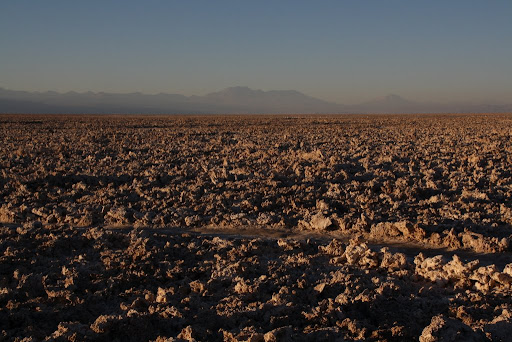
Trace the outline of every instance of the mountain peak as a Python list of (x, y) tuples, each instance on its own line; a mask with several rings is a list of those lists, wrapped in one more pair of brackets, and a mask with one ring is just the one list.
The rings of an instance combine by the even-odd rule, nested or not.
[(231, 86), (233, 87), (228, 87), (222, 90), (223, 91), (255, 91), (247, 86)]
[(228, 96), (245, 96), (262, 93), (264, 92), (261, 90), (255, 90), (250, 88), (246, 86), (235, 86), (233, 87), (229, 87), (217, 92), (214, 92), (207, 95), (214, 95), (219, 96), (217, 95)]
[(400, 96), (395, 94), (389, 94), (385, 96), (384, 99), (390, 101), (402, 101), (405, 99)]

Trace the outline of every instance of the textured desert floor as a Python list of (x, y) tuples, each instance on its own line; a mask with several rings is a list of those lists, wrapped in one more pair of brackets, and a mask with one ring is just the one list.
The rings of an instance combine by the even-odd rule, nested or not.
[(49, 116), (3, 115), (0, 119), (0, 340), (31, 341), (115, 341), (321, 341), (509, 341), (512, 333), (512, 115), (278, 116)]

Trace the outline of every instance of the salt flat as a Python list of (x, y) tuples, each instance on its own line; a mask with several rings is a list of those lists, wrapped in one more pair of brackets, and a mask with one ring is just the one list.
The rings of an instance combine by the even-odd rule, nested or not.
[(486, 115), (262, 116), (0, 116), (0, 266), (0, 331), (5, 339), (22, 338), (76, 340), (119, 338), (137, 340), (195, 339), (200, 340), (410, 340), (435, 341), (448, 338), (501, 341), (512, 332), (512, 261), (510, 244), (512, 237), (512, 119), (511, 115)]

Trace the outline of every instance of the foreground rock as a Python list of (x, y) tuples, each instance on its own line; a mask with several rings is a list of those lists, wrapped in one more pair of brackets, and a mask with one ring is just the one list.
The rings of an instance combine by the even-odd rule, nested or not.
[(495, 266), (484, 268), (457, 259), (446, 262), (440, 257), (426, 258), (419, 254), (412, 262), (404, 254), (371, 247), (363, 240), (356, 238), (347, 243), (341, 241), (224, 237), (154, 230), (89, 228), (83, 229), (18, 227), (0, 227), (1, 248), (0, 261), (0, 315), (2, 339), (19, 340), (27, 337), (37, 340), (145, 340), (162, 341), (171, 339), (264, 341), (295, 340), (414, 340), (431, 341), (454, 340), (501, 340), (512, 324), (512, 303), (509, 277), (512, 264), (499, 271)]

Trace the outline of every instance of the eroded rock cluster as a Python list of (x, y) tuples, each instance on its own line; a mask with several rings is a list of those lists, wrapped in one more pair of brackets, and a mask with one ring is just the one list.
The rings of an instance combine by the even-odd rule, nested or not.
[(237, 226), (270, 226), (290, 229), (337, 230), (350, 234), (357, 232), (376, 237), (422, 242), (441, 247), (471, 249), (478, 252), (497, 252), (510, 250), (512, 214), (512, 138), (512, 122), (508, 116), (343, 116), (321, 117), (294, 116), (208, 117), (81, 117), (25, 117), (1, 116), (0, 121), (0, 138), (3, 147), (0, 151), (0, 222), (56, 224), (65, 223), (71, 226), (120, 225), (180, 227)]
[(358, 237), (346, 243), (339, 240), (248, 238), (236, 236), (217, 236), (161, 230), (86, 228), (82, 229), (64, 228), (2, 227), (0, 233), (3, 254), (0, 258), (0, 317), (2, 338), (10, 340), (150, 340), (155, 341), (192, 340), (265, 341), (292, 340), (404, 340), (441, 341), (440, 337), (455, 336), (465, 340), (500, 340), (512, 332), (512, 300), (510, 296), (510, 263), (502, 270), (477, 268), (474, 262), (465, 263), (455, 257), (447, 263), (436, 257), (411, 260), (404, 253), (370, 247)]
[[(223, 117), (137, 116), (0, 116), (0, 339), (10, 340), (143, 340), (162, 341), (185, 340), (265, 341), (298, 340), (336, 340), (505, 341), (512, 333), (512, 228), (512, 121), (508, 115), (482, 115), (474, 116), (236, 116)], [(295, 238), (258, 237), (262, 230), (278, 232)]]

